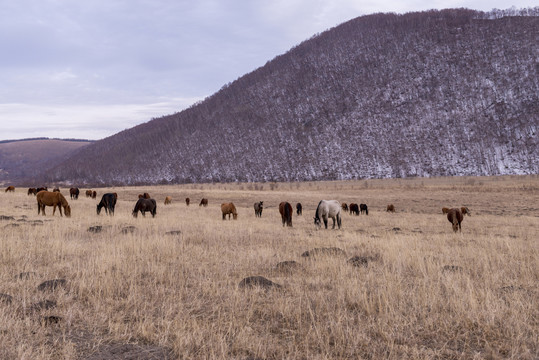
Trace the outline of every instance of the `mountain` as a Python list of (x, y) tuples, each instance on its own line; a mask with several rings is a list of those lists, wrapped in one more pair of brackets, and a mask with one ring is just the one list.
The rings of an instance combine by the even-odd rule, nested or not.
[(34, 177), (67, 159), (72, 154), (91, 143), (92, 142), (87, 140), (65, 139), (33, 138), (34, 139), (11, 140), (0, 141), (0, 183), (9, 184), (20, 184), (23, 179)]
[(182, 112), (153, 120), (89, 145), (45, 175), (46, 181), (97, 184), (135, 184), (236, 181), (279, 181), (456, 175), (536, 174), (539, 169), (538, 143), (539, 91), (539, 8), (525, 10), (497, 11), (486, 13), (463, 9), (394, 14), (376, 14), (357, 18), (317, 35), (270, 61), (264, 66), (226, 85), (218, 92)]

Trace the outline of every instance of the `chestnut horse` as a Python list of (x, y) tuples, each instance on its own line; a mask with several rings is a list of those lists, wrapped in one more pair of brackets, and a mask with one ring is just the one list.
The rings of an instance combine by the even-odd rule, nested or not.
[(283, 226), (284, 228), (285, 224), (290, 227), (292, 227), (292, 214), (293, 212), (291, 204), (287, 202), (281, 202), (279, 205), (279, 211), (281, 215)]
[(45, 206), (53, 206), (53, 216), (55, 213), (56, 207), (58, 206), (61, 217), (62, 215), (62, 207), (64, 208), (64, 212), (67, 218), (71, 216), (71, 209), (67, 201), (63, 195), (59, 192), (50, 192), (45, 190), (38, 192), (36, 196), (38, 207), (38, 216), (41, 211), (44, 216), (45, 214)]
[(199, 206), (202, 206), (207, 207), (208, 205), (208, 199), (206, 198), (202, 198), (200, 202)]
[(15, 191), (15, 187), (13, 186), (8, 186), (5, 190), (5, 192), (13, 192)]
[(222, 219), (225, 220), (226, 220), (226, 215), (228, 215), (228, 219), (230, 220), (230, 215), (232, 214), (234, 220), (237, 220), (237, 215), (238, 215), (234, 204), (232, 203), (225, 203), (221, 204), (222, 215)]
[(28, 191), (28, 193), (26, 194), (31, 195), (31, 194), (36, 195), (37, 193), (37, 192), (36, 188), (29, 188)]
[(172, 200), (171, 196), (166, 196), (164, 201), (164, 205), (168, 205), (171, 204)]

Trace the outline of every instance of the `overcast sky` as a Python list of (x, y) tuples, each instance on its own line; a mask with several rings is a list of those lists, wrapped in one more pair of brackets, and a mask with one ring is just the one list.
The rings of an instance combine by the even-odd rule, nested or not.
[(532, 0), (501, 1), (497, 0), (436, 0), (432, 1), (404, 0), (398, 1), (358, 0), (105, 0), (0, 0), (0, 140), (39, 137), (100, 139), (154, 118), (177, 112), (217, 91), (224, 85), (257, 68), (315, 34), (358, 16), (379, 12), (402, 12), (462, 7), (486, 11), (493, 9), (522, 8), (537, 6)]

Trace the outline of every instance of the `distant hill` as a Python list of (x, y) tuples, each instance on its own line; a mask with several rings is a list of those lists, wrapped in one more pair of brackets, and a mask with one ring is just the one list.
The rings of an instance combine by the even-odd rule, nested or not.
[(516, 11), (499, 11), (486, 13), (463, 9), (396, 14), (378, 14), (359, 17), (313, 37), (254, 71), (223, 87), (220, 91), (188, 109), (179, 113), (153, 120), (92, 144), (44, 175), (47, 181), (98, 184), (132, 184), (234, 181), (277, 181), (456, 175), (530, 174), (539, 172), (538, 136), (539, 112), (539, 8)]
[(18, 184), (25, 179), (33, 177), (56, 165), (65, 160), (76, 151), (88, 145), (92, 142), (87, 140), (67, 139), (32, 138), (34, 139), (10, 140), (0, 141), (0, 183), (9, 184)]

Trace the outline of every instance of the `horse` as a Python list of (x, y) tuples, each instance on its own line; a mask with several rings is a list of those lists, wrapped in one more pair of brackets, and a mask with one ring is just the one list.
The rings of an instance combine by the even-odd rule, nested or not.
[(450, 209), (446, 207), (443, 207), (442, 210), (442, 214), (446, 214), (448, 213)]
[(139, 198), (132, 213), (133, 217), (137, 218), (138, 212), (140, 211), (143, 216), (145, 216), (145, 212), (148, 211), (152, 214), (152, 217), (155, 217), (156, 213), (156, 203), (155, 199), (151, 199)]
[[(451, 208), (447, 213), (447, 217), (448, 221), (452, 223), (452, 227), (454, 232), (461, 231), (461, 223), (463, 220), (463, 214), (461, 210), (462, 209), (455, 208)], [(467, 208), (462, 208), (465, 209)]]
[(349, 206), (350, 215), (351, 214), (355, 214), (357, 217), (359, 214), (360, 213), (358, 204), (355, 203), (351, 203)]
[(290, 227), (294, 226), (292, 224), (292, 216), (293, 210), (291, 204), (287, 202), (281, 202), (279, 205), (279, 211), (281, 215), (283, 226), (284, 228), (285, 224)]
[(117, 199), (117, 194), (115, 193), (107, 193), (102, 196), (100, 203), (97, 206), (97, 215), (99, 215), (102, 208), (104, 207), (107, 215), (114, 215), (114, 211)]
[(86, 191), (85, 193), (87, 198), (91, 198), (92, 196), (92, 190), (86, 190)]
[(461, 211), (463, 215), (466, 215), (471, 216), (471, 214), (470, 210), (466, 207), (461, 207)]
[(53, 192), (60, 192), (60, 189), (57, 187), (56, 186), (53, 190)]
[(336, 221), (339, 229), (341, 228), (341, 221), (342, 223), (341, 214), (341, 206), (338, 200), (321, 200), (318, 205), (315, 214), (314, 220), (314, 224), (319, 228), (321, 227), (321, 222), (323, 219), (326, 230), (328, 227), (328, 218), (333, 218), (333, 229), (335, 229)]
[(388, 206), (387, 204), (386, 212), (393, 212), (393, 213), (395, 212), (395, 208), (393, 204), (389, 204)]
[(172, 198), (170, 196), (166, 196), (164, 201), (164, 205), (168, 205), (171, 204)]
[(359, 205), (361, 214), (363, 214), (365, 212), (366, 215), (368, 215), (368, 208), (366, 204), (361, 204)]
[(57, 206), (58, 206), (61, 217), (62, 215), (62, 207), (64, 208), (64, 212), (67, 218), (71, 216), (71, 209), (67, 201), (63, 195), (59, 192), (51, 192), (45, 190), (38, 192), (36, 196), (38, 208), (38, 216), (41, 211), (44, 216), (45, 214), (45, 206), (53, 206), (53, 217)]
[(70, 195), (71, 199), (78, 199), (78, 198), (80, 191), (78, 188), (70, 188)]
[(95, 199), (97, 197), (97, 193), (98, 192), (94, 191), (92, 193), (92, 197), (91, 195), (92, 199)]
[(15, 191), (15, 187), (13, 186), (8, 186), (5, 190), (6, 194), (8, 192), (13, 192)]
[(208, 205), (208, 199), (204, 198), (202, 198), (200, 202), (199, 206), (202, 206), (207, 207)]
[(186, 206), (189, 206), (190, 202), (190, 198), (188, 196), (185, 200), (186, 204)]
[(263, 201), (261, 201), (254, 203), (255, 218), (256, 217), (260, 217), (262, 216), (263, 206)]
[(233, 215), (233, 219), (236, 220), (238, 215), (234, 204), (232, 203), (223, 203), (221, 204), (222, 218), (224, 220), (226, 220), (226, 215), (228, 215), (228, 219), (230, 220), (230, 216), (231, 214)]
[(342, 210), (348, 212), (349, 208), (347, 203), (342, 203)]
[(28, 196), (32, 194), (35, 195), (37, 194), (36, 188), (28, 188)]
[(44, 191), (48, 191), (48, 188), (46, 187), (40, 187), (36, 189), (36, 195), (41, 191), (46, 190)]
[(298, 216), (302, 215), (302, 204), (298, 202), (296, 205), (296, 211)]

